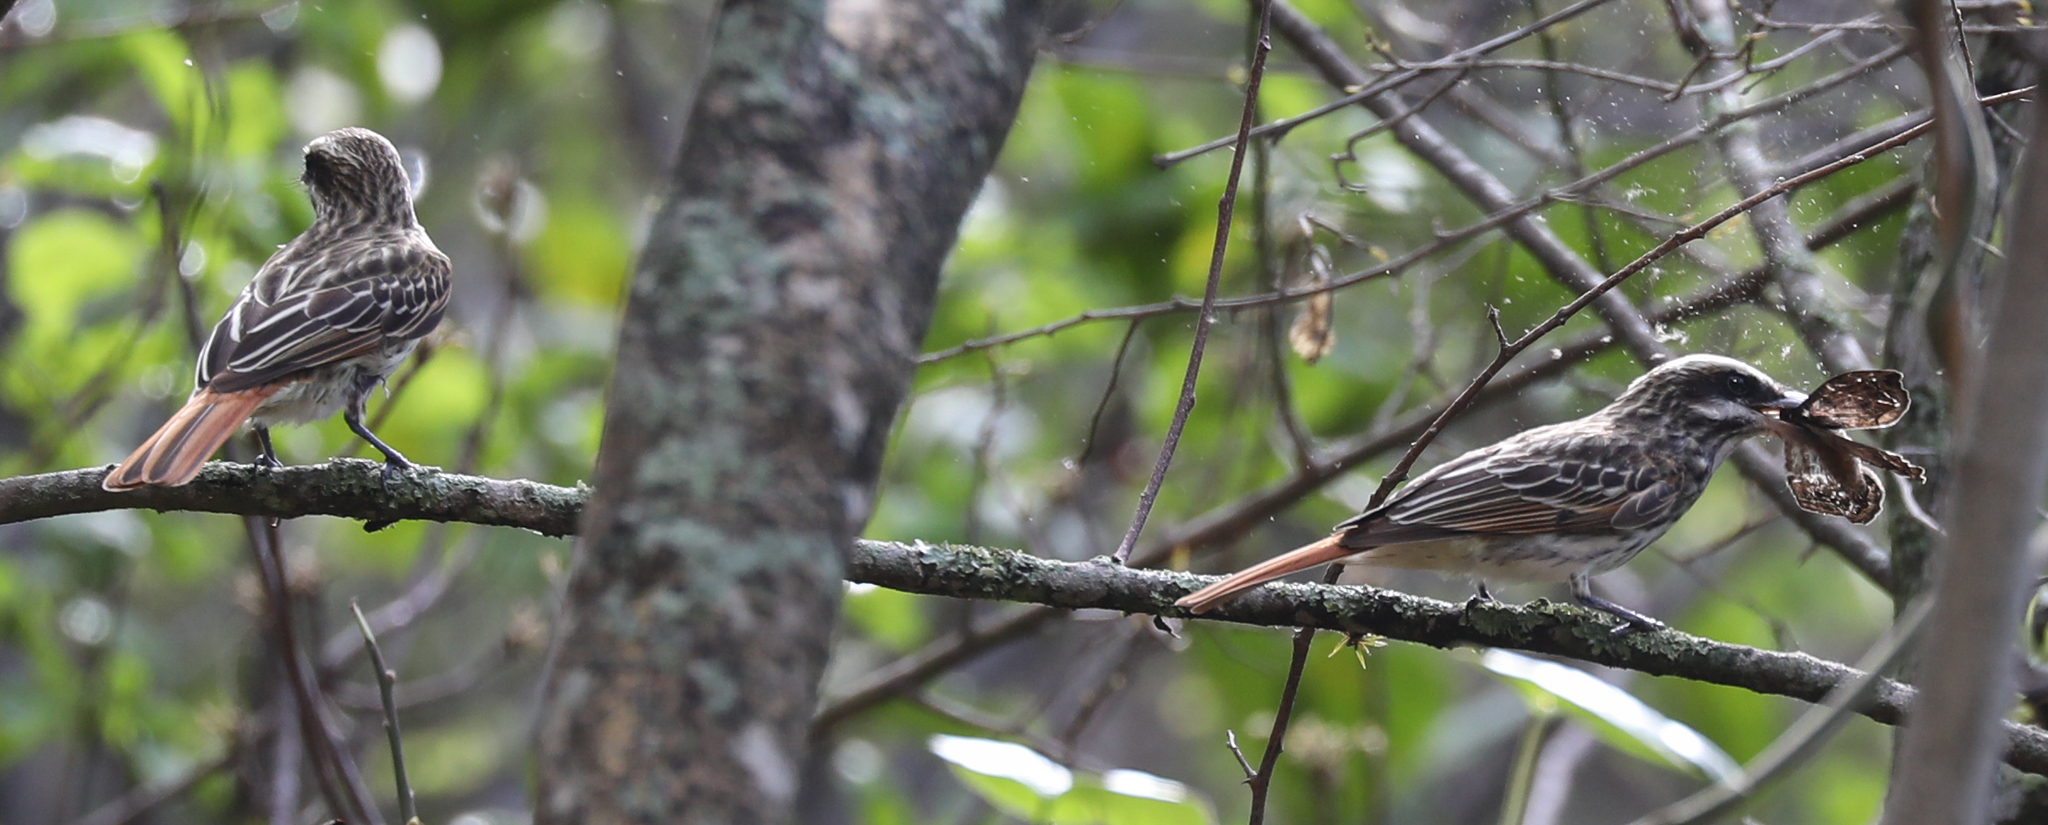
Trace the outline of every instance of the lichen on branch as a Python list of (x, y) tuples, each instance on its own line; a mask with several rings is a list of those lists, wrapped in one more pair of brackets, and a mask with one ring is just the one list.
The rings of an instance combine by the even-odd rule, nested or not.
[[(1460, 605), (1371, 587), (1283, 584), (1260, 588), (1206, 615), (1202, 619), (1271, 627), (1309, 626), (1346, 633), (1368, 633), (1442, 648), (1463, 645), (1508, 648), (1817, 702), (1831, 689), (1861, 675), (1852, 667), (1800, 653), (1757, 649), (1670, 631), (1611, 636), (1611, 618), (1571, 605), (1549, 603)], [(424, 470), (383, 485), (380, 463), (338, 458), (325, 464), (264, 470), (246, 465), (211, 463), (190, 486), (107, 493), (99, 488), (104, 467), (0, 479), (0, 524), (112, 509), (155, 509), (289, 517), (325, 515), (385, 523), (409, 518), (521, 528), (557, 537), (575, 534), (588, 490), (519, 480), (502, 480)], [(847, 579), (907, 592), (966, 599), (1012, 601), (1059, 609), (1096, 609), (1179, 618), (1189, 615), (1172, 602), (1214, 578), (1173, 571), (1128, 568), (1101, 561), (1065, 562), (1002, 549), (958, 545), (860, 540), (848, 551)], [(2030, 772), (2048, 774), (2048, 731), (2007, 722), (2008, 764)], [(1886, 680), (1859, 713), (1882, 723), (1897, 724), (1914, 695), (1912, 687)]]

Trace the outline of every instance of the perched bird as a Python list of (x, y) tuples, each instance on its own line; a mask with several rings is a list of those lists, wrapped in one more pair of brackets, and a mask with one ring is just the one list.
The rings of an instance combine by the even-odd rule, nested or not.
[(1333, 535), (1231, 575), (1176, 602), (1198, 614), (1265, 582), (1330, 561), (1467, 574), (1480, 579), (1480, 599), (1490, 599), (1483, 579), (1567, 580), (1577, 601), (1646, 629), (1662, 626), (1654, 620), (1591, 594), (1589, 577), (1621, 566), (1667, 531), (1696, 502), (1715, 470), (1743, 439), (1762, 433), (1778, 411), (1795, 408), (1806, 398), (1748, 364), (1718, 355), (1692, 355), (1668, 361), (1638, 378), (1611, 404), (1580, 419), (1531, 429), (1463, 455), (1421, 475), (1379, 506), (1338, 525)]
[(115, 491), (150, 485), (178, 486), (193, 480), (203, 463), (246, 422), (253, 424), (261, 466), (280, 467), (267, 431), (272, 424), (313, 422), (340, 410), (350, 429), (385, 455), (387, 478), (414, 465), (375, 436), (362, 422), (366, 398), (440, 321), (450, 293), (450, 264), (415, 219), (408, 179), (396, 149), (381, 135), (362, 128), (344, 128), (316, 138), (305, 147), (303, 178), (315, 211), (312, 225), (266, 262), (215, 327), (199, 353), (195, 390), (186, 404), (103, 480), (104, 489)]

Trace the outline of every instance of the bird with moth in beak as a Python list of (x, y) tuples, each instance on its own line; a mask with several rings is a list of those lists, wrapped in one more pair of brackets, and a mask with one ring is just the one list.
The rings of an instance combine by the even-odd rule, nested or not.
[(1338, 525), (1331, 536), (1225, 577), (1179, 600), (1177, 605), (1201, 614), (1263, 583), (1330, 562), (1468, 575), (1480, 580), (1480, 597), (1488, 599), (1486, 579), (1568, 582), (1576, 601), (1625, 620), (1618, 630), (1662, 628), (1658, 621), (1592, 594), (1590, 577), (1621, 567), (1667, 531), (1699, 499), (1715, 470), (1744, 439), (1764, 433), (1779, 411), (1796, 408), (1807, 398), (1747, 363), (1717, 355), (1692, 355), (1669, 360), (1636, 379), (1612, 403), (1580, 419), (1530, 429), (1435, 467), (1394, 493), (1386, 502)]

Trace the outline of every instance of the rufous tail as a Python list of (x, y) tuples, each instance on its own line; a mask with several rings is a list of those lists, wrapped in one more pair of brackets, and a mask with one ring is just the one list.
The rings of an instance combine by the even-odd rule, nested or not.
[(280, 389), (279, 384), (226, 393), (203, 390), (195, 395), (153, 435), (146, 440), (103, 480), (102, 488), (109, 491), (129, 490), (147, 485), (178, 486), (191, 482), (201, 467), (237, 430), (260, 404)]
[(1202, 613), (1255, 587), (1290, 574), (1359, 553), (1361, 549), (1342, 546), (1339, 542), (1342, 537), (1340, 533), (1280, 555), (1226, 577), (1177, 601), (1175, 605), (1187, 608), (1195, 613)]

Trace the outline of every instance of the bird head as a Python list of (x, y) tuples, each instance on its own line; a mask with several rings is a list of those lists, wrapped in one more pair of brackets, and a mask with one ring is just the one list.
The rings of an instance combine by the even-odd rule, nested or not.
[(305, 169), (301, 179), (309, 190), (317, 219), (407, 225), (414, 220), (409, 182), (397, 150), (387, 139), (373, 131), (350, 126), (322, 135), (304, 147)]
[(1748, 363), (1722, 356), (1701, 354), (1685, 356), (1665, 362), (1635, 380), (1609, 408), (1616, 414), (1706, 438), (1731, 440), (1764, 432), (1781, 411), (1798, 407), (1806, 398), (1806, 394), (1790, 389)]

